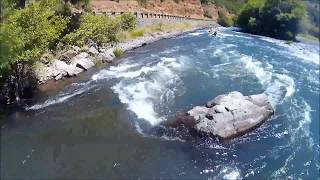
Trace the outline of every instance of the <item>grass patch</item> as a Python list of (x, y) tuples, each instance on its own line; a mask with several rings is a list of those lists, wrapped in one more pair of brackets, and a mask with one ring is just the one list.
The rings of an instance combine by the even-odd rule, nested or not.
[(193, 27), (193, 25), (189, 23), (166, 23), (160, 22), (160, 23), (152, 25), (149, 25), (145, 26), (146, 32), (150, 33), (159, 32), (166, 32), (184, 30), (189, 29)]
[(118, 33), (117, 37), (119, 40), (120, 41), (125, 42), (123, 41), (134, 39), (148, 35), (160, 32), (164, 32), (181, 31), (189, 29), (195, 26), (196, 26), (196, 24), (186, 23), (187, 22), (177, 23), (166, 23), (160, 22), (160, 23), (149, 25), (144, 26), (139, 28), (137, 28), (131, 31), (123, 31), (119, 33)]
[(113, 52), (116, 58), (117, 57), (118, 58), (123, 56), (124, 55), (124, 51), (120, 48), (117, 47)]
[(145, 32), (145, 29), (141, 28), (140, 28), (138, 29), (137, 29), (133, 31), (131, 31), (128, 33), (129, 37), (133, 39), (144, 36)]

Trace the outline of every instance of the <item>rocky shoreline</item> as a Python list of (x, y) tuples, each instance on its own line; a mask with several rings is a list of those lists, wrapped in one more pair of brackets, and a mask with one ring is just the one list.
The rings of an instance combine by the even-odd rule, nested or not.
[(42, 58), (40, 62), (36, 63), (34, 70), (37, 78), (39, 82), (39, 84), (43, 84), (52, 79), (57, 81), (62, 79), (76, 76), (80, 73), (89, 69), (100, 63), (112, 63), (116, 57), (114, 52), (117, 48), (122, 50), (123, 52), (127, 51), (158, 41), (158, 40), (171, 38), (187, 33), (206, 28), (209, 26), (207, 24), (206, 26), (202, 26), (183, 31), (163, 32), (154, 33), (147, 36), (140, 37), (135, 39), (122, 42), (103, 47), (98, 47), (95, 43), (91, 43), (84, 49), (74, 46), (69, 49), (59, 52), (56, 58), (49, 60), (50, 56), (45, 54)]

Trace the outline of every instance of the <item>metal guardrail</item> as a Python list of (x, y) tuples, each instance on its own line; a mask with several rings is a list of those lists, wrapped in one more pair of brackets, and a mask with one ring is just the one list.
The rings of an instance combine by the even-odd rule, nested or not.
[[(190, 20), (207, 21), (214, 21), (212, 20), (206, 19), (194, 18), (182, 16), (171, 15), (167, 14), (156, 13), (138, 12), (130, 12), (133, 13), (136, 17), (138, 19), (160, 19), (177, 20)], [(94, 12), (95, 15), (115, 16), (118, 16), (126, 12)]]

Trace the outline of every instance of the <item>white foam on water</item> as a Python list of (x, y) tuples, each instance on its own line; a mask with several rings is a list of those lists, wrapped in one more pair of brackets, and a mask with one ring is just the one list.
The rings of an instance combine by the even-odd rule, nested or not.
[[(125, 74), (129, 69), (139, 66), (138, 64), (121, 64), (117, 66), (111, 66), (108, 70), (104, 69), (95, 74), (90, 78), (93, 80), (99, 80), (108, 78), (113, 77), (117, 71), (120, 74)], [(127, 76), (130, 76), (130, 74), (127, 74)], [(124, 76), (126, 75), (122, 75)]]
[(280, 44), (284, 43), (284, 41), (277, 39), (272, 38), (264, 36), (254, 35), (255, 36), (264, 41), (265, 41), (276, 44)]
[[(312, 149), (312, 147), (314, 144), (313, 140), (310, 136), (310, 130), (309, 130), (311, 122), (311, 112), (312, 110), (309, 104), (303, 99), (301, 102), (296, 100), (292, 102), (298, 110), (295, 114), (295, 117), (291, 117), (295, 120), (297, 119), (301, 119), (299, 122), (298, 126), (295, 130), (294, 136), (292, 138), (292, 142), (296, 141), (295, 140), (303, 135), (305, 137), (308, 139), (308, 143), (309, 149)], [(302, 109), (302, 113), (301, 111)], [(302, 131), (302, 134), (301, 133)]]
[(272, 65), (267, 63), (263, 63), (252, 58), (251, 56), (241, 55), (240, 59), (241, 63), (243, 63), (246, 70), (256, 76), (260, 83), (264, 88), (266, 88), (265, 92), (268, 96), (272, 106), (275, 108), (277, 104), (281, 103), (286, 99), (290, 97), (294, 94), (295, 90), (295, 83), (293, 79), (289, 76), (285, 74), (279, 74), (274, 72)]
[(285, 96), (286, 98), (290, 97), (294, 94), (295, 90), (295, 83), (293, 79), (294, 78), (292, 78), (285, 74), (275, 74), (275, 77), (276, 75), (278, 81), (279, 81), (284, 85), (286, 89), (286, 93)]
[[(301, 146), (307, 146), (307, 148), (311, 151), (313, 151), (314, 142), (310, 134), (311, 115), (312, 110), (311, 107), (304, 99), (300, 100), (296, 99), (292, 99), (292, 105), (294, 105), (289, 108), (291, 114), (288, 114), (289, 119), (293, 122), (290, 123), (295, 124), (298, 120), (298, 124), (291, 127), (292, 131), (290, 139), (290, 145), (293, 149), (293, 151), (288, 157), (285, 161), (284, 165), (272, 173), (272, 177), (275, 178), (279, 178), (283, 177), (288, 176), (288, 171), (289, 171), (293, 168), (292, 165), (292, 161), (296, 161), (297, 155), (299, 152), (301, 148)], [(308, 166), (304, 166), (304, 167), (303, 171), (307, 172), (308, 170)], [(287, 133), (286, 130), (285, 133)]]
[(186, 141), (178, 137), (170, 137), (166, 135), (164, 135), (160, 137), (162, 139), (166, 141), (173, 141), (186, 142)]
[(223, 46), (217, 47), (214, 49), (213, 54), (215, 56), (219, 56), (223, 58), (228, 60), (230, 55), (231, 54), (235, 52), (230, 50), (230, 49), (238, 46), (234, 45), (235, 44), (224, 44)]
[(219, 179), (232, 180), (237, 180), (242, 179), (240, 171), (238, 168), (225, 167), (224, 166), (220, 172), (219, 171), (218, 177)]
[(271, 84), (270, 83), (272, 79), (272, 73), (268, 71), (266, 71), (264, 67), (263, 67), (261, 62), (259, 61), (254, 61), (252, 57), (250, 56), (245, 56), (245, 55), (240, 58), (240, 60), (243, 64), (244, 62), (245, 67), (248, 71), (252, 73), (257, 77), (261, 84), (265, 86), (269, 84)]
[(180, 91), (178, 86), (183, 86), (183, 84), (179, 77), (178, 72), (184, 68), (184, 63), (174, 58), (162, 57), (160, 62), (149, 67), (143, 66), (139, 68), (141, 69), (134, 68), (134, 70), (130, 69), (124, 71), (117, 69), (111, 69), (103, 73), (105, 73), (112, 77), (117, 78), (121, 81), (111, 88), (118, 94), (119, 94), (119, 98), (122, 103), (127, 104), (129, 110), (135, 113), (138, 118), (148, 121), (151, 125), (155, 125), (166, 119), (157, 113), (156, 109), (163, 104), (170, 104), (178, 93)]
[[(95, 86), (91, 86), (89, 85), (90, 81), (81, 85), (85, 86), (84, 87), (77, 90), (71, 93), (64, 93), (57, 96), (49, 99), (47, 100), (43, 103), (33, 105), (29, 107), (26, 107), (25, 110), (36, 110), (43, 109), (43, 108), (57, 104), (63, 103), (64, 102), (71, 98), (81, 94), (93, 88)], [(79, 84), (76, 85), (79, 86)]]
[(198, 31), (196, 32), (189, 33), (186, 35), (193, 36), (197, 36), (207, 33), (202, 31)]
[(223, 32), (219, 32), (218, 35), (218, 37), (233, 37), (234, 35)]
[(298, 43), (294, 42), (289, 45), (290, 44), (286, 44), (286, 41), (280, 40), (262, 36), (257, 36), (262, 40), (271, 43), (275, 45), (283, 47), (286, 50), (281, 51), (281, 53), (292, 57), (296, 57), (304, 61), (305, 62), (307, 62), (319, 65), (320, 61), (319, 51), (319, 47), (316, 45), (311, 45), (303, 43)]
[(287, 45), (288, 51), (289, 49), (288, 54), (291, 55), (292, 55), (301, 59), (305, 61), (306, 62), (315, 63), (313, 64), (319, 65), (320, 61), (319, 51), (319, 47), (316, 49), (313, 48), (315, 47), (310, 46), (306, 48), (304, 44), (298, 43), (294, 43), (290, 45)]
[[(225, 52), (224, 49), (233, 47), (235, 45), (229, 44), (226, 45), (215, 50), (214, 55), (221, 57), (220, 60), (224, 63), (214, 66), (215, 69), (221, 66), (227, 65), (231, 63), (237, 63), (241, 65), (246, 69), (245, 73), (247, 72), (254, 75), (265, 90), (266, 95), (267, 94), (272, 105), (275, 108), (277, 104), (281, 103), (293, 95), (295, 91), (295, 83), (292, 77), (286, 74), (275, 73), (272, 65), (268, 63), (257, 60), (248, 55), (242, 54), (235, 50)], [(286, 71), (282, 73), (287, 73)]]
[(119, 98), (121, 102), (126, 104), (128, 105), (128, 109), (135, 113), (136, 114), (138, 118), (147, 120), (152, 125), (154, 125), (162, 121), (162, 118), (158, 116), (158, 115), (155, 111), (153, 105), (154, 105), (151, 99), (156, 98), (151, 94), (149, 93), (147, 89), (151, 89), (150, 85), (151, 86), (156, 86), (156, 84), (153, 84), (149, 82), (142, 82), (132, 85), (124, 85), (121, 83), (118, 84), (112, 88), (115, 92), (119, 94)]

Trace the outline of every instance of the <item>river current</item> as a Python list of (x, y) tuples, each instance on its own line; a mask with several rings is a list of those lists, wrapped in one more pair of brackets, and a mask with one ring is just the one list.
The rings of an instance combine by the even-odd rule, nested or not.
[[(296, 43), (288, 44), (283, 41), (265, 37), (245, 34), (229, 29), (221, 28), (216, 37), (210, 36), (205, 29), (170, 39), (164, 40), (130, 51), (113, 66), (102, 68), (95, 72), (84, 73), (76, 81), (57, 92), (47, 94), (25, 109), (14, 113), (7, 118), (7, 122), (1, 128), (1, 179), (14, 178), (48, 179), (53, 178), (111, 178), (134, 178), (223, 179), (298, 179), (317, 179), (319, 175), (319, 92), (319, 44), (305, 43)], [(216, 96), (232, 91), (239, 91), (246, 95), (266, 92), (275, 110), (275, 114), (259, 128), (243, 136), (226, 143), (219, 143), (216, 139), (195, 137), (182, 129), (178, 132), (166, 128), (161, 124), (173, 119), (178, 112), (184, 112), (197, 105), (202, 105)]]

